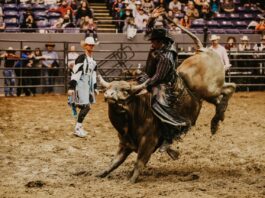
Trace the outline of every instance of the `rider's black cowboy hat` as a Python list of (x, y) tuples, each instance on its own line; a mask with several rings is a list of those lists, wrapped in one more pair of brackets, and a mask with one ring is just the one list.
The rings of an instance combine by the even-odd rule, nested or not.
[(173, 41), (171, 37), (170, 39), (170, 37), (167, 30), (162, 28), (156, 28), (152, 30), (150, 37), (148, 40), (156, 40), (169, 41)]

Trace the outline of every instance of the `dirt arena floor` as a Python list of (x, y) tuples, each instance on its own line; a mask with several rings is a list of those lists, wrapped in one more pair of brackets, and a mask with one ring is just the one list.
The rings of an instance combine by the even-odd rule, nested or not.
[(128, 173), (132, 170), (136, 154), (131, 155), (124, 164), (112, 173), (109, 177), (102, 179), (96, 178), (95, 175), (104, 169), (109, 163), (116, 152), (118, 141), (116, 132), (110, 124), (107, 114), (107, 105), (103, 100), (102, 93), (98, 98), (98, 102), (93, 107), (84, 124), (90, 135), (84, 139), (73, 136), (75, 121), (71, 115), (71, 111), (66, 102), (66, 96), (61, 95), (11, 98), (0, 97), (0, 197), (44, 197), (77, 198), (81, 197), (132, 198), (154, 198), (158, 197), (191, 198), (208, 198), (212, 197), (233, 198), (258, 198), (265, 197), (265, 92), (253, 92), (249, 93), (236, 93), (230, 101), (225, 121), (221, 125), (220, 130), (215, 136), (211, 136), (209, 122), (214, 113), (214, 108), (205, 102), (196, 126), (184, 137), (182, 142), (174, 143), (174, 148), (178, 147), (181, 154), (180, 159), (176, 161), (171, 160), (168, 155), (157, 152), (153, 154), (151, 159), (141, 176), (139, 183), (133, 184), (128, 183)]

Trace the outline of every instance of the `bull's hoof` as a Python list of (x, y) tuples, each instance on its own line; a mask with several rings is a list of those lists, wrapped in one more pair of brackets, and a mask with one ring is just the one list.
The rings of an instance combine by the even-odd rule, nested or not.
[(220, 116), (220, 120), (223, 122), (225, 118), (225, 116), (223, 112)]
[(172, 160), (177, 160), (179, 157), (180, 153), (179, 152), (172, 149), (169, 149), (166, 151), (169, 156), (170, 156)]
[(108, 172), (104, 171), (96, 175), (96, 177), (101, 178), (103, 178), (107, 176), (108, 174)]
[(215, 135), (217, 131), (219, 126), (218, 122), (214, 121), (212, 121), (211, 124), (211, 131), (212, 135)]
[(131, 177), (129, 181), (130, 181), (131, 184), (135, 184), (137, 182), (137, 178), (133, 177)]

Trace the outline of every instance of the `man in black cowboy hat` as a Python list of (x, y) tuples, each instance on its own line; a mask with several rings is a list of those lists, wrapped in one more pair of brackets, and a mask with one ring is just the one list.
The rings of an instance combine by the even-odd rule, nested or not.
[(161, 147), (160, 146), (160, 151), (167, 151), (170, 147), (172, 140), (177, 133), (177, 132), (181, 132), (186, 125), (186, 123), (177, 112), (178, 112), (177, 107), (174, 103), (177, 97), (174, 91), (174, 87), (176, 79), (176, 50), (174, 41), (170, 37), (166, 29), (160, 28), (162, 29), (152, 29), (150, 39), (152, 45), (151, 49), (149, 53), (145, 68), (143, 70), (144, 73), (140, 76), (139, 81), (141, 83), (149, 79), (146, 87), (148, 91), (152, 93), (152, 99), (151, 103), (153, 112), (164, 124), (164, 129), (162, 134), (164, 141)]
[(47, 85), (50, 87), (44, 87), (43, 91), (41, 92), (45, 93), (49, 93), (53, 92), (53, 87), (51, 86), (55, 84), (55, 79), (54, 77), (58, 76), (58, 74), (59, 70), (57, 69), (59, 66), (59, 60), (58, 55), (56, 51), (54, 51), (55, 44), (53, 43), (46, 43), (45, 46), (47, 50), (43, 52), (43, 56), (47, 57), (46, 58), (43, 62), (44, 69), (43, 72), (43, 76), (47, 76), (49, 78), (45, 79), (45, 85)]

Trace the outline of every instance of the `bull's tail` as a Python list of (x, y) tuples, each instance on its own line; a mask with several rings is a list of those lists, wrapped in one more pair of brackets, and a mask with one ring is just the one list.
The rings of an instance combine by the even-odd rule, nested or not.
[(197, 47), (197, 50), (202, 51), (203, 49), (204, 48), (202, 43), (198, 37), (187, 29), (181, 25), (180, 25), (172, 20), (172, 19), (169, 18), (167, 14), (165, 14), (166, 19), (170, 22), (173, 23), (183, 31), (186, 33), (192, 38), (195, 43)]

